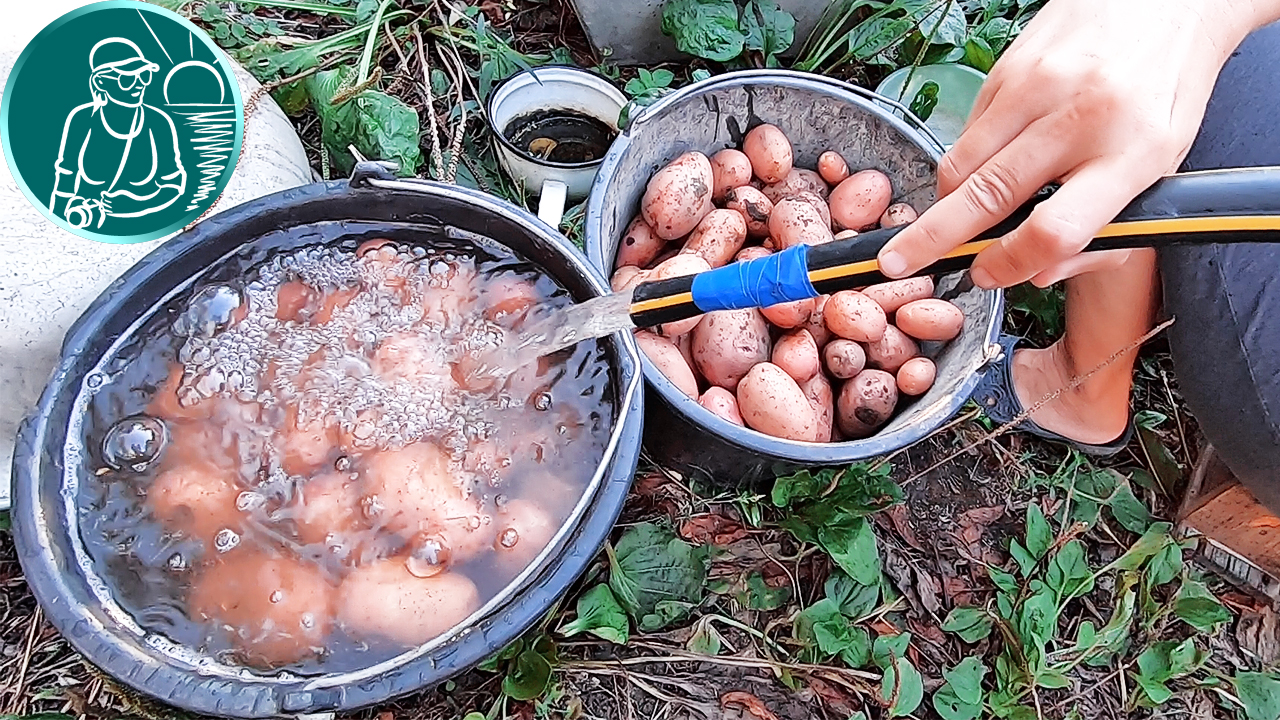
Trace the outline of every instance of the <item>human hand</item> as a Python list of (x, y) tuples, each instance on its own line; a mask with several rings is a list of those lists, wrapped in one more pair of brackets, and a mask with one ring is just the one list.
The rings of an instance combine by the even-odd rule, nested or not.
[(1131, 251), (1080, 254), (1094, 236), (1134, 198), (1162, 176), (1176, 170), (1193, 143), (1218, 74), (1229, 55), (1256, 23), (1239, 0), (1051, 0), (996, 64), (979, 94), (966, 130), (939, 164), (938, 202), (884, 247), (879, 256), (882, 273), (891, 277), (909, 276), (1007, 217), (1045, 185), (1056, 180), (1063, 184), (1050, 199), (1040, 204), (1020, 226), (977, 256), (970, 271), (975, 284), (985, 288), (1007, 287), (1030, 280), (1043, 288), (1075, 274), (1120, 265)]

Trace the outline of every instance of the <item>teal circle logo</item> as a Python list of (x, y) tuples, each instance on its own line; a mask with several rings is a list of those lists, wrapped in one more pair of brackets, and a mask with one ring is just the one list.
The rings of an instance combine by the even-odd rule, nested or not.
[(74, 234), (101, 242), (136, 243), (164, 237), (201, 217), (223, 192), (239, 160), (244, 124), (243, 102), (230, 62), (201, 30), (171, 11), (137, 0), (106, 0), (74, 10), (44, 28), (22, 52), (9, 77), (0, 106), (0, 135), (10, 171), (28, 198), (47, 218)]

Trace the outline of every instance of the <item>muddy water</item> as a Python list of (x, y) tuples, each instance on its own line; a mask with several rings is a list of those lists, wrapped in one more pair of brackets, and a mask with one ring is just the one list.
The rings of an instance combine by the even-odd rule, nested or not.
[(88, 452), (79, 470), (81, 534), (96, 572), (105, 579), (115, 602), (144, 629), (229, 664), (306, 673), (351, 671), (379, 662), (444, 633), (503, 589), (544, 548), (577, 504), (604, 452), (613, 421), (608, 367), (603, 346), (589, 341), (497, 377), (475, 371), (502, 341), (571, 302), (566, 293), (534, 266), (491, 244), (433, 241), (431, 249), (414, 244), (412, 233), (334, 224), (289, 231), (311, 245), (290, 251), (235, 257), (169, 302), (91, 376), (81, 437)]

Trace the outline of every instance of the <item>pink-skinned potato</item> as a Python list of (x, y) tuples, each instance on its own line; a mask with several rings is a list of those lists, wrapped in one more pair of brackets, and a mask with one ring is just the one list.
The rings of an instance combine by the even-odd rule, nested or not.
[(738, 405), (746, 426), (770, 436), (802, 442), (811, 442), (818, 436), (818, 418), (808, 398), (794, 379), (779, 367), (766, 361), (754, 366), (744, 377), (736, 390)]
[(869, 286), (862, 290), (863, 294), (875, 301), (883, 308), (886, 313), (893, 313), (906, 304), (913, 301), (933, 297), (935, 286), (932, 278), (924, 276), (903, 279)]
[(873, 369), (864, 371), (843, 385), (836, 402), (836, 421), (842, 434), (853, 439), (869, 437), (891, 417), (897, 404), (898, 394), (896, 379), (888, 372)]
[(919, 355), (919, 347), (915, 341), (893, 325), (889, 325), (884, 334), (878, 341), (867, 343), (865, 347), (869, 367), (886, 371), (891, 373), (895, 372), (907, 361)]
[(698, 400), (699, 404), (722, 419), (740, 426), (745, 426), (744, 422), (738, 407), (736, 396), (732, 392), (718, 386), (711, 386)]
[(782, 329), (790, 329), (798, 327), (806, 323), (811, 314), (816, 299), (812, 298), (778, 304), (759, 309), (760, 311), (771, 324)]
[(817, 165), (819, 174), (825, 182), (831, 185), (837, 185), (849, 176), (849, 168), (843, 157), (835, 151), (826, 151), (819, 157)]
[[(710, 270), (711, 266), (701, 255), (693, 254), (677, 254), (654, 268), (649, 279), (660, 280), (690, 275)], [(703, 316), (699, 316), (661, 325), (656, 328), (658, 334), (668, 337), (676, 337), (690, 332), (698, 323)]]
[(800, 388), (810, 402), (817, 420), (814, 441), (823, 443), (836, 441), (833, 429), (834, 407), (834, 399), (832, 387), (828, 379), (819, 371), (810, 379), (800, 384)]
[(794, 379), (801, 385), (820, 372), (821, 368), (819, 351), (816, 341), (806, 329), (798, 329), (783, 335), (774, 345), (771, 361)]
[(866, 353), (862, 345), (851, 340), (837, 339), (827, 344), (823, 349), (823, 358), (824, 364), (830, 374), (839, 379), (850, 379), (861, 373), (866, 366)]
[(825, 307), (824, 314), (827, 327), (837, 336), (858, 342), (868, 343), (879, 341), (885, 333), (888, 323), (885, 311), (870, 298), (859, 292), (848, 290), (832, 294)]
[(786, 198), (775, 204), (769, 222), (770, 240), (766, 242), (766, 246), (772, 245), (771, 250), (782, 250), (801, 244), (814, 246), (830, 242), (833, 238), (829, 221), (825, 221), (818, 209), (804, 198), (791, 197)]
[(933, 298), (929, 298), (909, 302), (895, 312), (895, 324), (906, 334), (919, 340), (930, 341), (948, 341), (959, 335), (964, 325), (964, 314), (957, 306), (945, 300)]
[(785, 198), (797, 195), (803, 192), (811, 192), (823, 199), (827, 198), (831, 189), (819, 174), (811, 170), (800, 168), (794, 168), (780, 181), (766, 186), (763, 191), (766, 197), (775, 203)]
[(619, 292), (633, 287), (643, 281), (648, 276), (648, 272), (638, 267), (627, 265), (618, 268), (611, 279), (611, 289), (615, 292)]
[(882, 228), (892, 228), (907, 225), (918, 219), (918, 213), (909, 204), (903, 203), (898, 203), (889, 206), (880, 219), (879, 223)]
[(823, 295), (812, 300), (812, 307), (808, 319), (802, 324), (811, 334), (820, 348), (824, 347), (836, 337), (825, 324), (825, 306), (831, 296)]
[(859, 235), (858, 231), (852, 230), (842, 230), (834, 234), (834, 240), (841, 240), (850, 239)]
[(694, 328), (692, 348), (695, 365), (708, 383), (734, 391), (742, 379), (754, 365), (768, 360), (770, 356), (771, 340), (767, 322), (757, 309), (748, 309), (717, 311), (705, 314), (701, 322)]
[(794, 157), (792, 145), (786, 136), (778, 127), (768, 124), (763, 124), (751, 130), (744, 138), (743, 152), (749, 157), (754, 175), (766, 184), (776, 183), (785, 178), (792, 169)]
[(864, 170), (851, 175), (840, 183), (832, 192), (829, 198), (832, 216), (836, 225), (843, 229), (861, 230), (876, 225), (891, 203), (892, 197), (892, 187), (889, 178), (883, 173), (877, 170)]
[(936, 378), (936, 366), (932, 360), (922, 357), (917, 357), (909, 360), (902, 365), (897, 372), (897, 387), (902, 394), (909, 396), (917, 396), (922, 395), (932, 387)]
[(717, 203), (724, 201), (727, 193), (736, 188), (749, 185), (752, 178), (752, 168), (749, 158), (742, 152), (735, 149), (724, 149), (711, 156), (710, 161), (713, 174), (713, 201)]
[(654, 232), (653, 228), (646, 223), (643, 217), (637, 216), (627, 227), (619, 243), (615, 265), (616, 269), (626, 266), (647, 267), (666, 249), (667, 241), (657, 236)]
[(742, 214), (747, 224), (749, 237), (758, 238), (768, 237), (769, 231), (769, 221), (773, 208), (773, 202), (759, 189), (747, 185), (729, 190), (725, 197), (725, 208), (736, 211)]
[[(818, 211), (828, 229), (830, 229), (832, 222), (828, 204), (823, 198), (811, 192), (805, 191), (796, 194), (792, 196), (806, 201)], [(833, 235), (830, 239), (834, 239)]]
[(642, 330), (635, 332), (636, 341), (642, 351), (660, 372), (679, 389), (691, 398), (698, 398), (698, 384), (693, 371), (685, 359), (676, 343), (670, 339)]
[(699, 255), (713, 268), (721, 267), (729, 263), (741, 248), (747, 237), (747, 224), (742, 214), (732, 209), (718, 209), (710, 212), (699, 224), (690, 236), (681, 253)]
[(744, 262), (772, 255), (772, 251), (761, 246), (750, 246), (744, 248), (738, 252), (734, 258), (736, 262)]
[(683, 154), (660, 171), (650, 180), (641, 204), (643, 218), (659, 238), (669, 241), (687, 236), (714, 207), (712, 199), (714, 180), (711, 164), (706, 156), (696, 151)]

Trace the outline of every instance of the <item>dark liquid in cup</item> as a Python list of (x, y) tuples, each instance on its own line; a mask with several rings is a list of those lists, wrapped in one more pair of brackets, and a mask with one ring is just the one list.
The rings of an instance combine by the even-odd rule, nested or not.
[(574, 164), (597, 161), (605, 155), (618, 133), (610, 126), (594, 117), (568, 110), (542, 110), (520, 116), (512, 120), (503, 131), (504, 136), (521, 151), (536, 159), (549, 162)]

